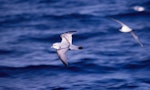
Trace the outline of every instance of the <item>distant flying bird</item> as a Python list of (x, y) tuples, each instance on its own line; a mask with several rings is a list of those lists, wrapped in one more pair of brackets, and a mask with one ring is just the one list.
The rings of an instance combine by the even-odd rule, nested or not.
[(80, 46), (76, 46), (72, 44), (72, 35), (77, 31), (68, 31), (70, 32), (66, 32), (60, 35), (62, 39), (61, 42), (55, 43), (53, 44), (51, 48), (52, 48), (56, 49), (58, 56), (62, 62), (67, 68), (68, 65), (67, 61), (66, 52), (69, 50), (79, 50), (84, 48)]
[(136, 34), (134, 32), (132, 29), (122, 22), (113, 18), (111, 19), (113, 20), (120, 24), (121, 26), (121, 27), (120, 31), (126, 33), (126, 32), (130, 32), (134, 39), (139, 43), (141, 47), (145, 47), (143, 45)]
[(141, 6), (135, 6), (132, 8), (136, 11), (141, 12), (145, 10), (145, 8)]

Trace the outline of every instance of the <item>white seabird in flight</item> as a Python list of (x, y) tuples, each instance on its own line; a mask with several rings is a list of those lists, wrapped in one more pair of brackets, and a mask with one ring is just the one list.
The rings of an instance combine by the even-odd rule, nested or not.
[(141, 47), (145, 47), (143, 45), (136, 34), (134, 32), (132, 29), (122, 22), (113, 18), (111, 19), (113, 20), (120, 24), (121, 26), (121, 27), (120, 31), (126, 33), (126, 32), (130, 32), (134, 39), (139, 43)]
[(51, 47), (52, 48), (56, 49), (58, 56), (62, 62), (67, 68), (68, 65), (67, 61), (66, 52), (69, 50), (79, 50), (84, 48), (80, 46), (76, 46), (72, 44), (72, 35), (77, 31), (68, 31), (70, 32), (66, 32), (60, 35), (62, 40), (61, 41), (61, 42), (54, 43)]
[(141, 12), (145, 10), (145, 8), (141, 6), (135, 6), (132, 8), (136, 11)]

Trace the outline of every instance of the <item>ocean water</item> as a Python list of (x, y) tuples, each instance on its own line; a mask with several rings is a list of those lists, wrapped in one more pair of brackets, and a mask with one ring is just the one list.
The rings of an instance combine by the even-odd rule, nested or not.
[[(150, 90), (150, 5), (150, 0), (81, 0), (0, 0), (0, 90)], [(73, 35), (73, 43), (76, 45), (82, 46), (85, 48), (83, 50), (75, 51), (70, 51), (67, 53), (69, 66), (67, 69), (58, 58), (55, 50), (50, 47), (53, 43), (61, 41), (60, 34), (71, 30), (75, 30), (78, 32)], [(128, 25), (135, 30), (135, 32), (139, 37), (139, 38), (144, 45), (144, 48), (140, 47), (140, 46), (132, 37), (129, 33), (122, 33), (119, 31), (120, 25), (109, 18), (111, 17), (120, 20)], [(145, 11), (139, 12), (132, 9), (136, 6), (143, 6), (145, 9)]]

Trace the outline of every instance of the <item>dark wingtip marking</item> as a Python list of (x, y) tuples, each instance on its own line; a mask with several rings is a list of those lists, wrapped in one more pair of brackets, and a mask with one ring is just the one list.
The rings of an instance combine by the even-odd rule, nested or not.
[(65, 67), (68, 67), (68, 63), (61, 60)]
[(66, 68), (68, 68), (68, 64), (64, 64)]
[(83, 47), (81, 46), (79, 47), (77, 48), (79, 49), (83, 49)]

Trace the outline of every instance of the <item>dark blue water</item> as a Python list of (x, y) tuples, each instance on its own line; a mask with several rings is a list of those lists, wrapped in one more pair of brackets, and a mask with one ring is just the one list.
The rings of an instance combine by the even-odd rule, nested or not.
[[(0, 0), (0, 90), (150, 90), (150, 5), (150, 0), (81, 0)], [(77, 32), (73, 37), (73, 43), (84, 47), (84, 49), (79, 51), (68, 51), (68, 56), (69, 68), (64, 67), (64, 66), (58, 58), (55, 50), (50, 48), (52, 44), (61, 40), (59, 35), (64, 32), (73, 30), (76, 30)], [(109, 17), (112, 17), (121, 20), (135, 30), (135, 32), (139, 37), (141, 41), (144, 45), (144, 48), (142, 48), (137, 44), (129, 33), (122, 33), (118, 31), (120, 25), (111, 20)], [(135, 6), (143, 6), (145, 9), (145, 11), (141, 12), (134, 11), (133, 8)]]

